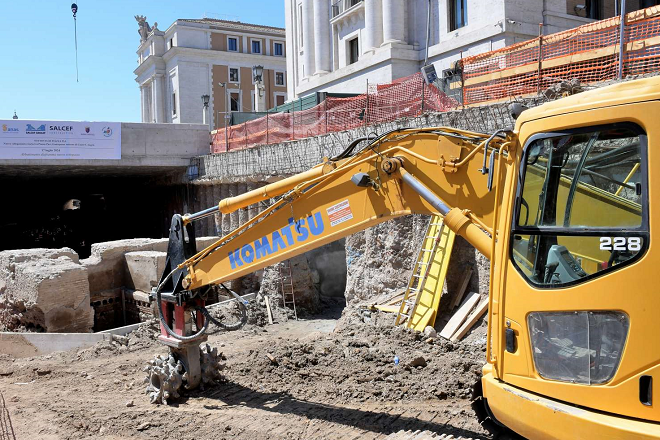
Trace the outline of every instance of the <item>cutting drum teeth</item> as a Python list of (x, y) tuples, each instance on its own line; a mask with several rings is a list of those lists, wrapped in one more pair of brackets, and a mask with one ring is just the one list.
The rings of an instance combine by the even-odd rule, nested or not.
[(218, 353), (217, 347), (211, 348), (208, 343), (200, 347), (200, 361), (202, 377), (200, 388), (203, 389), (207, 385), (213, 385), (222, 379), (221, 372), (226, 365), (222, 362), (226, 359), (222, 353)]
[(145, 392), (149, 397), (151, 403), (161, 404), (167, 404), (169, 398), (178, 398), (180, 389), (183, 383), (183, 377), (184, 369), (182, 363), (171, 354), (167, 356), (156, 356), (144, 370), (148, 374), (144, 381), (147, 384)]
[[(188, 376), (183, 363), (171, 353), (166, 356), (158, 355), (143, 369), (147, 374), (144, 380), (146, 387), (145, 392), (149, 397), (151, 404), (166, 404), (179, 397), (182, 387), (188, 390)], [(211, 348), (208, 343), (199, 348), (202, 379), (200, 385), (200, 389), (217, 383), (221, 378), (221, 372), (224, 368), (223, 361), (227, 359), (215, 348)]]

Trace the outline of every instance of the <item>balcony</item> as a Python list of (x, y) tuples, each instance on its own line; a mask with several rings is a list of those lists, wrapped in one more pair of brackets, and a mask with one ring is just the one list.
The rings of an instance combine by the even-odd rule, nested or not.
[(338, 0), (332, 4), (332, 18), (334, 18), (342, 14), (342, 13), (363, 2), (365, 0)]

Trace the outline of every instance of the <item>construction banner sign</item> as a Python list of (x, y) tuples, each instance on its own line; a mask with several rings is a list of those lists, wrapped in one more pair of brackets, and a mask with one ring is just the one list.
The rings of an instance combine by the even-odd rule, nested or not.
[(0, 159), (77, 159), (81, 160), (92, 159), (121, 159), (121, 123), (19, 120), (0, 120)]

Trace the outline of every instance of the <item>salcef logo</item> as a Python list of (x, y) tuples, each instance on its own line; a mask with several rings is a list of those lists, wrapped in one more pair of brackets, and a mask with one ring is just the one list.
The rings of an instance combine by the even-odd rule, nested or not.
[(90, 133), (90, 127), (86, 126), (85, 128), (85, 132), (88, 133)]
[(60, 134), (65, 134), (73, 131), (74, 127), (73, 126), (63, 125), (49, 125), (49, 127), (48, 128), (50, 132)]
[(307, 217), (296, 221), (292, 218), (288, 218), (288, 224), (284, 227), (271, 233), (270, 236), (264, 236), (233, 251), (228, 253), (230, 264), (232, 269), (239, 267), (246, 263), (249, 264), (254, 262), (269, 255), (283, 250), (297, 242), (300, 243), (308, 240), (310, 236), (317, 236), (322, 234), (325, 227), (321, 213), (317, 212)]
[(45, 124), (41, 124), (41, 125), (35, 128), (32, 124), (26, 124), (26, 129), (25, 133), (28, 134), (45, 134), (46, 132), (46, 128)]
[(10, 127), (3, 123), (2, 128), (3, 133), (10, 133), (19, 132), (19, 130), (18, 128)]
[(106, 126), (107, 127), (103, 127), (102, 132), (105, 137), (109, 137), (112, 135), (113, 131), (111, 128)]

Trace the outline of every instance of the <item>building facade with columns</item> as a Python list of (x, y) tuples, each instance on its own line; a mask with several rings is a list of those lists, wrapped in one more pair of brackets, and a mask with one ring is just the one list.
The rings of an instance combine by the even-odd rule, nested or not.
[(271, 108), (285, 102), (287, 87), (285, 30), (280, 28), (207, 18), (199, 19), (178, 19), (164, 31), (159, 30), (156, 22), (152, 29), (143, 16), (137, 16), (140, 38), (138, 50), (138, 66), (134, 72), (140, 88), (142, 122), (173, 123), (202, 123), (204, 114), (202, 95), (210, 95), (207, 119), (211, 129), (224, 126), (226, 111), (254, 111), (255, 100), (252, 67), (258, 65), (264, 66), (263, 79), (266, 107)]
[[(434, 0), (285, 0), (287, 46), (288, 98), (292, 100), (318, 91), (356, 93), (364, 93), (368, 83), (385, 83), (418, 72), (424, 63), (426, 54), (427, 20), (430, 5), (430, 31), (428, 53), (429, 63), (433, 63), (439, 75), (459, 58), (497, 49), (538, 36), (539, 23), (543, 23), (543, 34), (549, 34), (615, 15), (617, 0)], [(626, 9), (630, 11), (655, 4), (658, 0), (628, 0)]]

